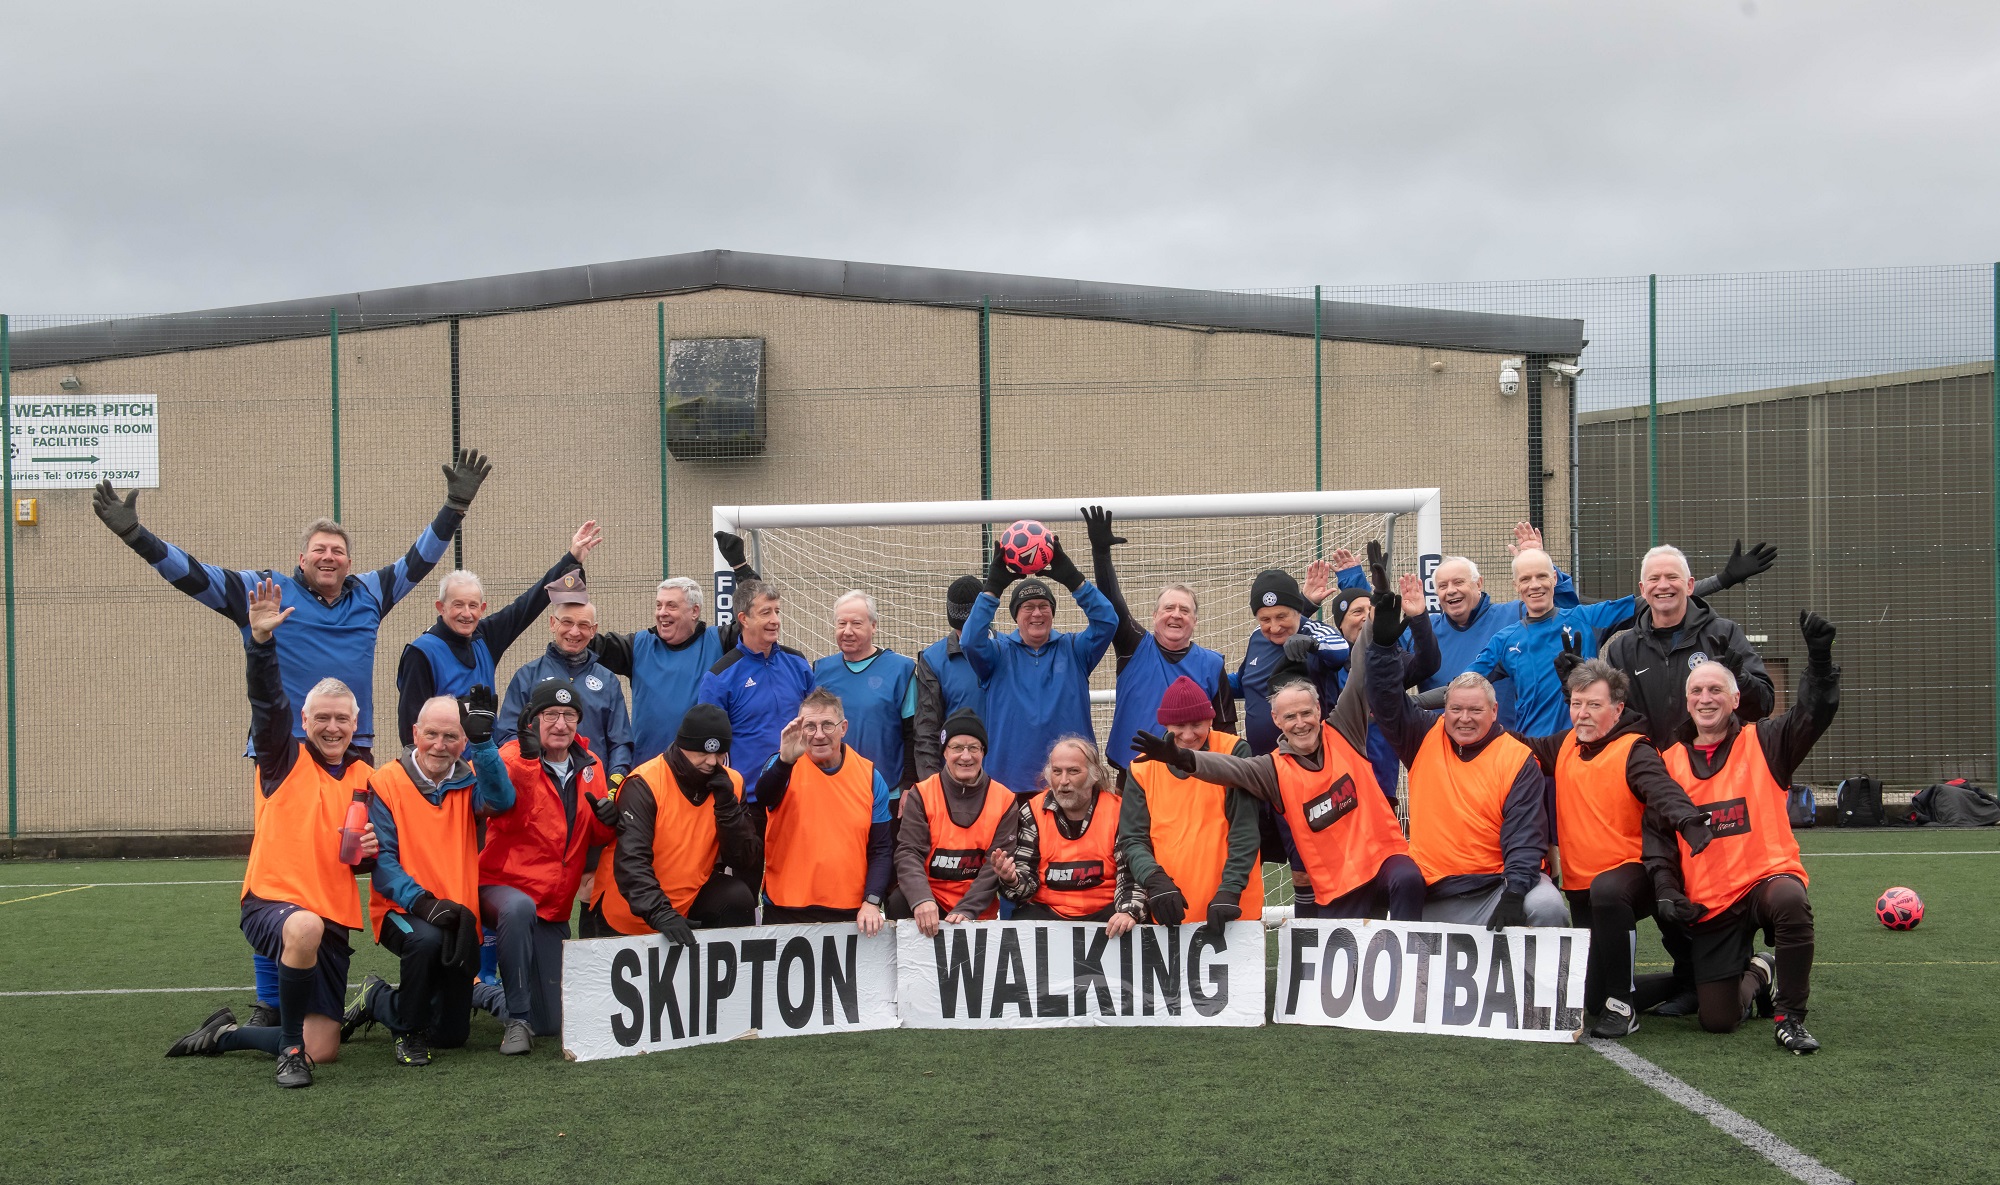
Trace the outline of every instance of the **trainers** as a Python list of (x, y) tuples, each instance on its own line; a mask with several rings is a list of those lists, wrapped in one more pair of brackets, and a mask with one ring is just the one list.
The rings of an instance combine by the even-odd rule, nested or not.
[(530, 1022), (519, 1020), (510, 1020), (506, 1022), (499, 1052), (504, 1055), (517, 1055), (531, 1053), (533, 1046), (533, 1038)]
[(1604, 1004), (1604, 1011), (1590, 1032), (1590, 1036), (1597, 1038), (1618, 1039), (1638, 1030), (1639, 1024), (1637, 1015), (1629, 1002), (1613, 998), (1607, 998)]
[(1805, 1028), (1802, 1015), (1781, 1015), (1776, 1018), (1774, 1037), (1779, 1046), (1796, 1055), (1808, 1055), (1819, 1050), (1820, 1044)]
[(1752, 956), (1750, 963), (1753, 968), (1761, 969), (1763, 984), (1754, 994), (1751, 1008), (1757, 1018), (1772, 1018), (1776, 1011), (1774, 998), (1775, 956), (1770, 952), (1758, 952)]
[(394, 1059), (398, 1065), (415, 1067), (428, 1065), (431, 1061), (431, 1052), (422, 1035), (412, 1033), (396, 1037), (394, 1045)]
[(372, 1009), (372, 998), (375, 991), (388, 989), (389, 985), (381, 976), (370, 973), (364, 977), (361, 994), (354, 1004), (350, 1005), (343, 1014), (340, 1039), (344, 1045), (359, 1032), (366, 1032), (376, 1024)]
[(287, 1088), (310, 1087), (313, 1083), (312, 1060), (300, 1045), (281, 1048), (277, 1060), (275, 1080), (279, 1086)]
[(218, 1043), (221, 1034), (236, 1029), (238, 1025), (232, 1010), (224, 1007), (211, 1014), (200, 1027), (176, 1041), (166, 1053), (166, 1057), (203, 1056), (217, 1056), (222, 1052)]
[(278, 1007), (259, 1002), (254, 1005), (243, 1027), (279, 1027), (281, 1023)]
[(1698, 994), (1693, 990), (1688, 990), (1658, 1005), (1652, 1010), (1655, 1015), (1665, 1017), (1697, 1016), (1699, 1010)]

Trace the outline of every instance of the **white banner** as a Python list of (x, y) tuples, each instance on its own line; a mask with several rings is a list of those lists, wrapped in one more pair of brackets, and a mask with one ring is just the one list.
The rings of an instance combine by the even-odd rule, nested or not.
[(1511, 928), (1495, 934), (1481, 927), (1458, 924), (1300, 919), (1281, 927), (1274, 1022), (1550, 1042), (1574, 1042), (1580, 1038), (1589, 936), (1587, 929)]
[(12, 435), (9, 443), (16, 494), (59, 489), (86, 489), (109, 479), (123, 492), (129, 488), (158, 488), (159, 482), (157, 397), (153, 395), (63, 395), (57, 396), (15, 397), (11, 402)]
[(1265, 1022), (1265, 940), (1260, 922), (1231, 923), (1218, 943), (1202, 936), (1203, 926), (1144, 926), (1112, 939), (1102, 923), (1048, 922), (992, 922), (942, 926), (936, 938), (923, 938), (912, 921), (898, 923), (899, 1004), (903, 1025), (914, 1028), (1043, 1028), (1081, 1026), (1260, 1026)]
[(746, 1036), (772, 1037), (897, 1028), (895, 941), (889, 933), (863, 939), (851, 923), (698, 930), (698, 947), (681, 947), (655, 935), (565, 942), (563, 975), (563, 1041), (565, 1056), (574, 1061), (596, 1060), (724, 1041)]

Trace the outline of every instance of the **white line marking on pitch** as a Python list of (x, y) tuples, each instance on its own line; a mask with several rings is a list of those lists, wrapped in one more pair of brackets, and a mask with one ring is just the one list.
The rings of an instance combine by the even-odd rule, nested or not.
[(1584, 1043), (1639, 1081), (1706, 1120), (1757, 1153), (1796, 1180), (1813, 1185), (1854, 1185), (1852, 1179), (1836, 1172), (1743, 1115), (1732, 1110), (1615, 1041), (1586, 1038)]
[(24, 991), (0, 991), (0, 998), (81, 996), (174, 993), (207, 993), (253, 991), (252, 987), (225, 987), (97, 989)]
[(150, 882), (96, 882), (0, 883), (0, 890), (24, 888), (96, 887), (103, 888), (146, 886), (160, 886), (242, 884), (242, 877), (225, 880), (156, 881)]

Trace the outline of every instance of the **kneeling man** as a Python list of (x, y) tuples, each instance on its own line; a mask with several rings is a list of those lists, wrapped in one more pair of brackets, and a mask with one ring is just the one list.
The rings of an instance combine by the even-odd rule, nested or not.
[(805, 695), (797, 717), (781, 729), (778, 751), (755, 782), (755, 799), (767, 816), (763, 919), (766, 924), (855, 922), (865, 936), (879, 933), (884, 922), (882, 908), (890, 877), (890, 784), (878, 767), (844, 742), (849, 728), (841, 698), (823, 686)]
[(1127, 932), (1144, 916), (1143, 901), (1117, 850), (1121, 804), (1109, 769), (1092, 742), (1072, 734), (1056, 740), (1043, 770), (1044, 793), (1024, 797), (1013, 809), (1017, 837), (1011, 848), (995, 849), (992, 859), (1001, 894), (1015, 903), (1014, 920), (1104, 921), (1113, 937)]

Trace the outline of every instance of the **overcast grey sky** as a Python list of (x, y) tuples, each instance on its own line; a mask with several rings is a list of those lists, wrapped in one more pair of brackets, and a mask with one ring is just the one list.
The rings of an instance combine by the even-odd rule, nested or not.
[(2000, 255), (2000, 4), (1705, 0), (1646, 3), (1109, 4), (359, 3), (321, 5), (5, 1), (0, 45), (0, 311), (136, 314), (254, 302), (714, 248), (1183, 286), (1245, 287), (1988, 261)]

